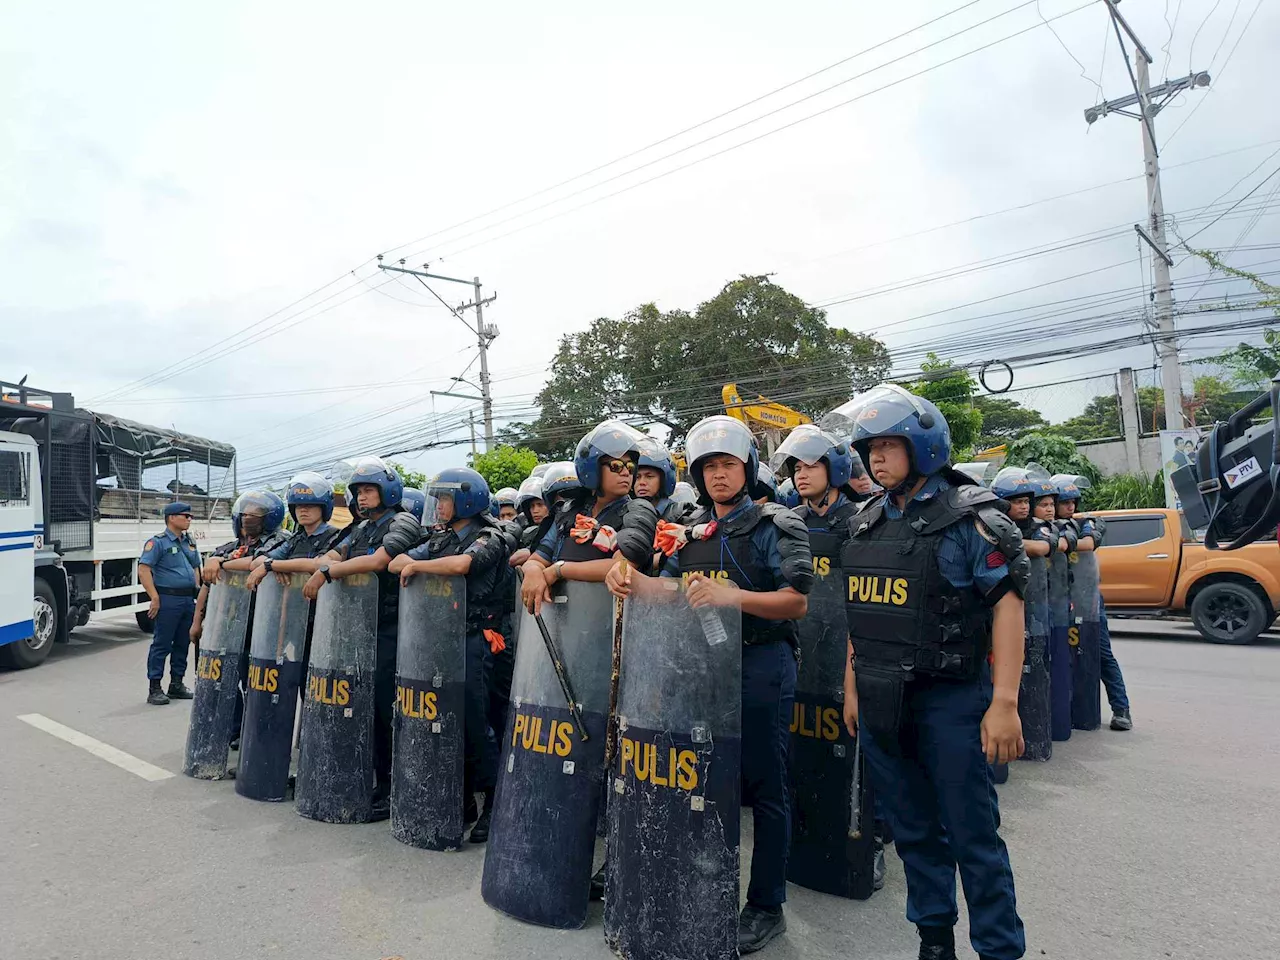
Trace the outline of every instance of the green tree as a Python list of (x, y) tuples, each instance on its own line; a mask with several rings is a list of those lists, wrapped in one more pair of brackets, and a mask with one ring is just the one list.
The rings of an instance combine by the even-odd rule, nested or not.
[[(1228, 370), (1235, 385), (1246, 388), (1264, 388), (1280, 370), (1280, 330), (1268, 328), (1263, 331), (1261, 346), (1242, 342), (1213, 359)], [(1259, 293), (1259, 298), (1251, 303), (1245, 304), (1226, 302), (1225, 309), (1271, 309), (1280, 318), (1280, 287), (1265, 281), (1258, 275), (1226, 264), (1215, 251), (1191, 249), (1192, 253), (1206, 261), (1212, 269), (1231, 277), (1248, 281)], [(1205, 309), (1223, 310), (1223, 305), (1208, 304)]]
[(723, 411), (721, 391), (725, 382), (743, 382), (745, 391), (763, 394), (816, 418), (852, 395), (883, 380), (891, 367), (887, 347), (873, 337), (830, 326), (823, 311), (807, 306), (800, 298), (764, 277), (742, 276), (691, 312), (680, 309), (663, 312), (650, 302), (619, 319), (599, 318), (585, 331), (563, 335), (550, 369), (552, 374), (535, 400), (541, 412), (535, 422), (510, 424), (499, 437), (507, 442), (524, 444), (546, 459), (565, 459), (588, 428), (608, 417), (619, 417), (638, 424), (661, 424), (669, 430), (668, 443), (677, 445), (689, 428), (705, 416)]
[(529, 475), (538, 462), (537, 453), (527, 448), (498, 444), (492, 451), (468, 457), (469, 465), (483, 476), (493, 492), (505, 487), (519, 487), (520, 483)]
[[(1086, 405), (1082, 413), (1054, 426), (1051, 431), (1079, 440), (1092, 440), (1124, 436), (1117, 397), (1113, 394), (1095, 396)], [(1138, 387), (1137, 397), (1142, 433), (1165, 428), (1163, 394), (1161, 388), (1154, 386)]]
[(1083, 493), (1086, 509), (1093, 510), (1145, 509), (1165, 507), (1165, 495), (1163, 474), (1159, 471), (1153, 478), (1143, 474), (1122, 474), (1106, 478)]
[(386, 464), (396, 471), (403, 481), (405, 486), (413, 488), (422, 489), (426, 486), (427, 477), (424, 473), (408, 469), (398, 462), (388, 460)]
[(980, 449), (1011, 442), (1031, 430), (1047, 427), (1048, 423), (1039, 411), (1024, 406), (1016, 400), (994, 395), (981, 395), (973, 397), (973, 405), (982, 415), (982, 424), (976, 446)]
[(930, 352), (921, 366), (923, 377), (909, 387), (912, 392), (936, 404), (950, 427), (954, 460), (962, 460), (978, 440), (983, 424), (983, 412), (975, 406), (973, 399), (979, 385), (967, 370), (940, 359), (937, 354)]
[(1062, 473), (1086, 476), (1095, 486), (1101, 481), (1101, 474), (1093, 463), (1077, 451), (1074, 440), (1061, 434), (1046, 431), (1031, 433), (1010, 444), (1007, 451), (1005, 465), (1021, 467), (1033, 463), (1040, 465), (1052, 475)]

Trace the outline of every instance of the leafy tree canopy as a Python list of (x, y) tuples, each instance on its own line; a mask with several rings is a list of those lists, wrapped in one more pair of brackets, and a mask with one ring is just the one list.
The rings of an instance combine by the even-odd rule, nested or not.
[(935, 403), (947, 421), (952, 436), (953, 460), (962, 460), (978, 439), (983, 423), (983, 412), (972, 402), (979, 385), (966, 369), (953, 366), (950, 362), (940, 359), (937, 354), (930, 352), (921, 367), (923, 377), (908, 388), (911, 392)]
[(528, 448), (499, 444), (494, 447), (492, 451), (468, 457), (469, 465), (483, 476), (493, 492), (505, 487), (518, 487), (523, 480), (527, 478), (538, 462), (537, 454)]
[(723, 410), (721, 392), (725, 382), (739, 382), (744, 392), (758, 393), (817, 418), (855, 393), (884, 380), (891, 362), (885, 345), (873, 337), (830, 326), (824, 311), (807, 306), (801, 299), (765, 277), (742, 277), (727, 284), (718, 294), (692, 310), (661, 311), (654, 303), (643, 305), (620, 319), (598, 318), (586, 331), (562, 335), (546, 384), (535, 399), (541, 413), (533, 423), (513, 423), (500, 434), (504, 441), (524, 444), (545, 459), (565, 459), (588, 428), (610, 416), (638, 424), (659, 424), (669, 430), (669, 442), (676, 445), (697, 421)]
[(1046, 469), (1050, 475), (1062, 473), (1086, 476), (1094, 486), (1101, 482), (1101, 474), (1093, 463), (1077, 451), (1074, 440), (1068, 436), (1047, 431), (1030, 433), (1009, 445), (1005, 462), (1006, 466), (1025, 466), (1034, 462)]
[(1049, 426), (1039, 411), (1024, 406), (1018, 401), (998, 395), (978, 395), (973, 398), (973, 405), (982, 415), (981, 429), (975, 446), (982, 449), (1010, 442), (1030, 431)]

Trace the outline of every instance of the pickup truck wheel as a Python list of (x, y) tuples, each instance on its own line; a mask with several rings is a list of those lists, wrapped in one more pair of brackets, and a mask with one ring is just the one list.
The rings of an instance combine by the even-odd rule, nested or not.
[(147, 634), (152, 634), (155, 625), (149, 616), (147, 611), (137, 611), (135, 615), (137, 624), (140, 630)]
[(26, 669), (39, 665), (49, 656), (58, 632), (58, 611), (56, 598), (52, 589), (46, 581), (37, 577), (34, 582), (33, 605), (33, 636), (0, 647), (0, 665), (16, 669)]
[(1210, 642), (1241, 645), (1253, 643), (1266, 627), (1270, 618), (1266, 603), (1253, 589), (1239, 583), (1223, 582), (1208, 585), (1196, 595), (1191, 610), (1193, 620), (1200, 634)]

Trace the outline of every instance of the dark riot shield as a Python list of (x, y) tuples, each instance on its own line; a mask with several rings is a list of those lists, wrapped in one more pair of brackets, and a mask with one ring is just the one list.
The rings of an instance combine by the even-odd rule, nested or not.
[(378, 583), (373, 574), (356, 574), (323, 586), (317, 599), (310, 661), (300, 730), (299, 759), (295, 798), (297, 813), (308, 818), (333, 823), (362, 823), (371, 820), (374, 783), (373, 741)]
[(251, 612), (253, 596), (246, 586), (247, 572), (224, 571), (219, 581), (210, 587), (199, 648), (195, 687), (186, 746), (183, 773), (198, 779), (218, 780), (228, 777), (228, 758), (238, 697), (238, 682)]
[(676, 580), (648, 581), (649, 592), (634, 595), (625, 603), (621, 678), (618, 701), (619, 752), (610, 774), (608, 861), (604, 922), (606, 941), (624, 960), (727, 960), (738, 956), (739, 855), (741, 739), (741, 617), (737, 609), (691, 611)]
[(597, 819), (600, 801), (612, 659), (613, 599), (604, 585), (570, 581), (556, 587), (556, 602), (542, 605), (542, 617), (563, 658), (567, 679), (579, 707), (587, 738), (578, 731), (534, 617), (521, 611), (508, 722), (498, 774), (490, 837), (487, 844), (481, 891), (486, 904), (517, 919), (555, 928), (581, 928), (586, 922)]
[(431, 850), (458, 849), (463, 835), (463, 788), (466, 613), (466, 579), (419, 574), (400, 590), (396, 686), (397, 705), (393, 717), (393, 754), (390, 807), (392, 835), (405, 844)]
[(280, 801), (286, 798), (299, 689), (301, 684), (310, 604), (302, 594), (307, 575), (291, 573), (288, 586), (280, 584), (274, 574), (269, 574), (258, 584), (249, 654), (250, 658), (236, 792), (255, 800)]
[(1101, 726), (1099, 588), (1097, 558), (1094, 551), (1081, 551), (1071, 554), (1071, 589), (1073, 638), (1071, 723), (1075, 730), (1096, 730)]
[(789, 767), (792, 796), (792, 827), (788, 874), (789, 881), (821, 892), (854, 899), (868, 899), (874, 891), (872, 874), (874, 858), (873, 802), (870, 781), (864, 768), (856, 779), (853, 764), (862, 760), (843, 722), (843, 684), (847, 660), (847, 630), (843, 586), (837, 559), (815, 555), (815, 580), (809, 595), (808, 615), (799, 623), (800, 659), (790, 731)]
[(1031, 572), (1025, 598), (1025, 622), (1026, 626), (1024, 663), (1019, 696), (1019, 711), (1026, 748), (1023, 756), (1024, 760), (1047, 761), (1052, 757), (1051, 691), (1049, 652), (1050, 632), (1049, 557), (1029, 557)]
[(1056, 546), (1049, 563), (1051, 718), (1051, 736), (1054, 741), (1070, 740), (1072, 726), (1071, 719), (1072, 684), (1071, 607), (1069, 563), (1067, 555), (1057, 551)]

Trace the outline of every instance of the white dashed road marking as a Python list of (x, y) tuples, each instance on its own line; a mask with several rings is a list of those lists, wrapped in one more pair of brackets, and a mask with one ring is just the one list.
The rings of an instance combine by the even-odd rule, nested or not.
[(56, 737), (145, 780), (154, 782), (172, 778), (174, 774), (37, 713), (17, 716), (19, 720)]

